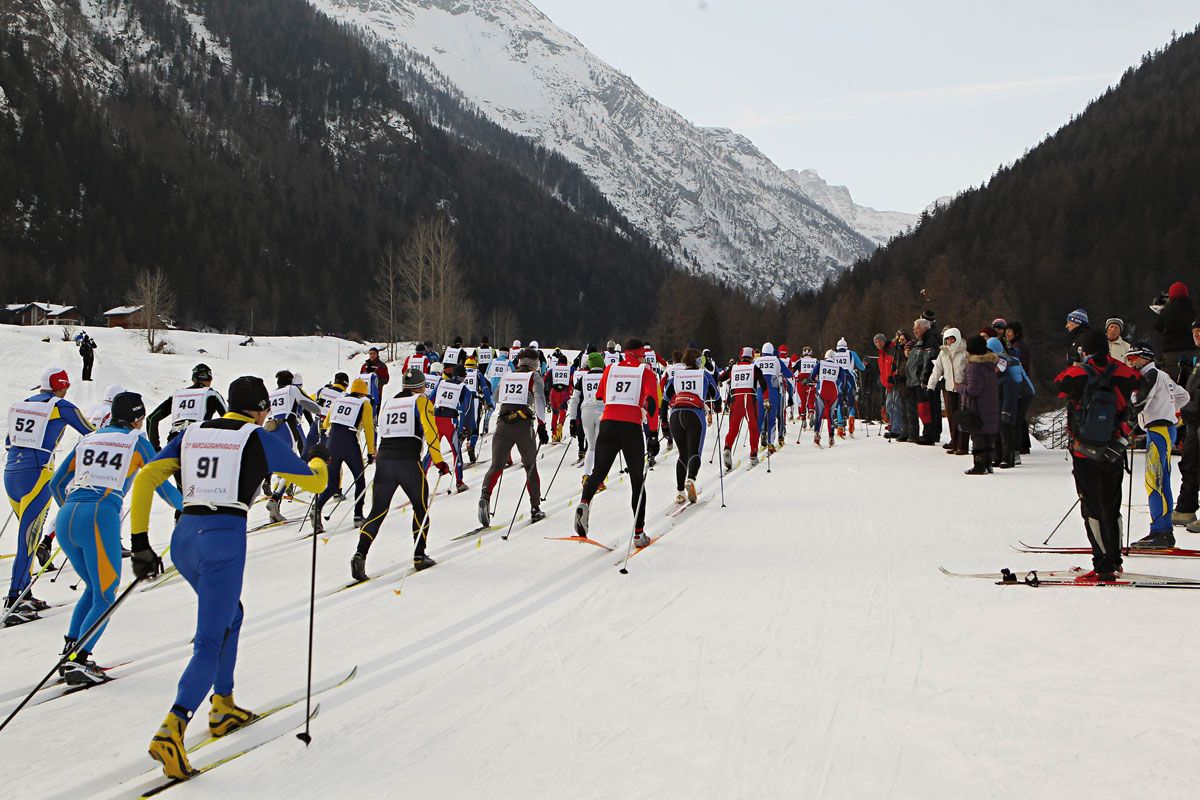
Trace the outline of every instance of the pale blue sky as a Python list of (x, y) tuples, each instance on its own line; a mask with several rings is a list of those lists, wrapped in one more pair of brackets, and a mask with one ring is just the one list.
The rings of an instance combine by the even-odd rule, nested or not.
[(1194, 0), (1006, 0), (986, 3), (973, 0), (605, 0), (532, 0), (558, 24), (653, 95), (700, 125), (729, 127), (747, 135), (782, 168), (816, 168), (828, 181), (847, 185), (858, 202), (885, 210), (918, 211), (934, 199), (985, 181), (1001, 163), (1009, 163), (1067, 121), (1146, 53), (1200, 23), (1200, 8)]

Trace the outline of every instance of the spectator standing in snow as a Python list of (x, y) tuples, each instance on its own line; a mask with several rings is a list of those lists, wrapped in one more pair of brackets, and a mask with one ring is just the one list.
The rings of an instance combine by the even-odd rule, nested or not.
[(943, 343), (935, 360), (927, 386), (930, 391), (936, 390), (939, 383), (943, 385), (943, 395), (950, 435), (949, 441), (944, 445), (944, 449), (951, 454), (967, 455), (969, 445), (967, 433), (959, 431), (958, 418), (961, 402), (959, 393), (963, 380), (963, 374), (966, 364), (966, 349), (958, 328), (948, 327), (943, 332)]
[(80, 331), (75, 338), (83, 363), (81, 381), (92, 381), (92, 372), (94, 361), (94, 352), (97, 348), (96, 342), (84, 331)]
[(1187, 375), (1181, 375), (1180, 360), (1192, 351), (1191, 322), (1196, 319), (1196, 311), (1190, 297), (1186, 284), (1177, 281), (1171, 285), (1168, 291), (1168, 301), (1159, 312), (1156, 327), (1159, 337), (1158, 347), (1159, 353), (1158, 366), (1167, 372), (1168, 376), (1177, 382), (1186, 383)]
[(1124, 363), (1126, 355), (1129, 351), (1131, 345), (1123, 338), (1124, 324), (1122, 319), (1116, 317), (1107, 319), (1105, 329), (1109, 345), (1109, 353), (1112, 358)]
[(962, 408), (958, 425), (971, 435), (974, 465), (965, 472), (969, 475), (985, 475), (991, 473), (991, 452), (999, 425), (999, 395), (997, 385), (997, 370), (998, 356), (989, 350), (986, 342), (982, 336), (974, 335), (966, 342), (967, 362), (964, 372), (962, 395)]

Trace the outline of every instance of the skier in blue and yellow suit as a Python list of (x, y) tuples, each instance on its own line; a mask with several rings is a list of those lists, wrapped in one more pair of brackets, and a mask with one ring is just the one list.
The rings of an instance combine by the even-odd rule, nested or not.
[[(88, 659), (105, 628), (100, 628), (84, 643), (77, 642), (113, 604), (122, 574), (121, 515), (125, 495), (136, 473), (157, 454), (153, 446), (140, 432), (147, 414), (141, 395), (123, 391), (113, 398), (110, 424), (83, 438), (55, 473), (49, 488), (60, 508), (56, 521), (59, 544), (86, 586), (75, 607), (66, 636), (66, 653), (79, 646), (74, 659), (63, 665), (61, 672), (66, 682), (73, 685), (91, 685), (108, 680), (107, 674)], [(182, 510), (182, 498), (174, 483), (166, 482), (158, 486), (158, 494), (177, 510)]]
[(170, 549), (175, 567), (197, 594), (198, 610), (192, 656), (180, 679), (174, 704), (150, 744), (149, 755), (162, 763), (165, 776), (184, 780), (196, 774), (188, 762), (184, 739), (187, 724), (209, 690), (213, 692), (208, 728), (213, 736), (222, 736), (254, 720), (254, 713), (235, 704), (233, 696), (234, 675), (243, 611), (240, 601), (245, 565), (247, 513), (264, 481), (273, 473), (315, 495), (326, 489), (329, 452), (320, 444), (310, 449), (307, 464), (286, 443), (263, 427), (271, 403), (262, 379), (246, 376), (234, 380), (227, 395), (229, 412), (222, 417), (190, 426), (142, 469), (133, 483), (131, 510), (132, 544), (131, 565), (138, 577), (153, 577), (161, 568), (161, 561), (149, 544), (148, 531), (153, 490), (179, 471), (185, 507), (173, 532)]
[[(31, 583), (30, 568), (41, 527), (51, 496), (49, 484), (54, 473), (53, 460), (54, 451), (66, 427), (71, 427), (83, 435), (92, 432), (93, 428), (78, 407), (64, 399), (70, 384), (68, 373), (59, 367), (50, 367), (43, 374), (38, 392), (21, 403), (14, 404), (9, 410), (9, 429), (5, 444), (8, 449), (4, 480), (5, 490), (18, 524), (16, 550), (5, 608), (9, 611), (6, 625), (38, 619), (37, 612), (49, 606), (29, 593), (16, 609), (10, 608)], [(23, 429), (27, 443), (22, 445)]]

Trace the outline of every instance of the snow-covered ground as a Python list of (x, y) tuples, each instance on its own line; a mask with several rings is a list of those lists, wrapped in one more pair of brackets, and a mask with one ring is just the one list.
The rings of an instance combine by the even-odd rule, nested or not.
[[(288, 734), (171, 792), (181, 797), (728, 798), (1196, 797), (1200, 779), (1190, 765), (1198, 746), (1190, 665), (1200, 657), (1192, 592), (1030, 589), (941, 576), (937, 569), (1061, 568), (1084, 563), (1080, 557), (1019, 555), (1008, 548), (1018, 538), (1041, 541), (1074, 500), (1069, 468), (1062, 454), (1038, 449), (1016, 470), (981, 479), (961, 475), (968, 459), (864, 435), (823, 450), (790, 443), (770, 464), (726, 475), (724, 509), (715, 464), (702, 466), (703, 505), (668, 519), (674, 488), (670, 453), (649, 476), (648, 527), (670, 533), (619, 573), (614, 552), (543, 537), (567, 535), (580, 472), (567, 462), (548, 493), (546, 521), (453, 544), (448, 539), (472, 528), (481, 467), (466, 472), (472, 492), (435, 500), (430, 553), (442, 563), (401, 583), (398, 573), (342, 593), (356, 537), (337, 515), (318, 547), (315, 680), (320, 683), (359, 667), (354, 681), (321, 694), (310, 748)], [(144, 748), (172, 701), (176, 682), (188, 656), (196, 606), (190, 590), (179, 580), (132, 596), (110, 625), (95, 658), (117, 667), (111, 684), (29, 707), (0, 736), (4, 797), (131, 797), (155, 771)], [(304, 690), (311, 549), (292, 526), (251, 536), (237, 690), (239, 701), (261, 709)], [(171, 334), (182, 356), (143, 355), (129, 334), (99, 330), (95, 387), (71, 390), (76, 400), (118, 379), (157, 399), (186, 378), (200, 345), (220, 384), (247, 370), (268, 376), (283, 366), (303, 372), (310, 387), (326, 381), (352, 345), (332, 339), (259, 339), (258, 348), (238, 348), (229, 337)], [(70, 609), (59, 606), (44, 621), (0, 631), (0, 712), (5, 715), (55, 661)], [(4, 404), (21, 395), (47, 361), (61, 361), (77, 376), (78, 359), (67, 344), (41, 344), (30, 330), (0, 328)], [(629, 486), (615, 474), (591, 513), (595, 537), (624, 548), (629, 532)], [(194, 754), (198, 766), (273, 733), (290, 734), (303, 717), (298, 706)], [(408, 515), (393, 511), (367, 563), (373, 574), (409, 558)], [(1200, 565), (1183, 560), (1130, 559), (1137, 571), (1200, 577)], [(57, 605), (73, 601), (70, 571), (37, 593)], [(499, 517), (512, 515), (520, 473), (509, 471), (500, 490)], [(169, 541), (170, 513), (158, 502), (151, 538), (160, 551)], [(1056, 537), (1061, 544), (1083, 544), (1081, 522), (1072, 517)], [(1149, 527), (1139, 483), (1134, 495), (1134, 537)], [(545, 486), (565, 450), (550, 446), (539, 466)], [(1200, 546), (1200, 536), (1180, 534), (1184, 546)]]

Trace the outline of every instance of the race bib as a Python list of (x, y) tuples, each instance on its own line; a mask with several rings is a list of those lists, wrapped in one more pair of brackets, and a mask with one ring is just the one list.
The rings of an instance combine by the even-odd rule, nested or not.
[(359, 416), (366, 398), (351, 396), (342, 396), (335, 400), (330, 411), (330, 423), (353, 429), (357, 427)]
[(705, 374), (704, 370), (697, 369), (693, 370), (682, 369), (676, 371), (672, 379), (674, 388), (676, 393), (687, 393), (702, 398)]
[(247, 424), (236, 430), (196, 426), (192, 426), (184, 432), (180, 459), (184, 504), (232, 507), (246, 509), (246, 505), (239, 500), (238, 493), (243, 449), (259, 426)]
[(753, 389), (755, 381), (754, 370), (755, 368), (753, 364), (739, 364), (732, 367), (730, 373), (730, 379), (731, 389), (738, 390)]
[(853, 366), (853, 360), (851, 354), (848, 352), (837, 352), (833, 358), (833, 362), (843, 369), (851, 370)]
[(834, 362), (828, 361), (821, 361), (819, 365), (819, 381), (822, 383), (836, 383), (838, 377), (841, 371), (840, 365)]
[(290, 385), (273, 390), (269, 394), (270, 416), (276, 418), (281, 418), (289, 416), (293, 411), (292, 388)]
[(425, 385), (427, 393), (431, 393), (435, 388), (441, 379), (440, 376), (429, 374), (425, 375)]
[(485, 369), (494, 360), (494, 352), (492, 348), (480, 348), (477, 352), (477, 362), (480, 367)]
[(529, 373), (508, 373), (501, 379), (498, 389), (499, 397), (498, 404), (509, 405), (529, 405), (531, 400), (530, 385), (531, 381)]
[(653, 366), (657, 364), (657, 355), (655, 351), (651, 350), (646, 350), (643, 355), (644, 361), (649, 365)]
[(323, 414), (327, 416), (330, 412), (334, 403), (343, 396), (343, 392), (331, 386), (325, 386), (318, 391), (317, 398), (317, 404), (321, 407)]
[(414, 438), (418, 437), (417, 422), (417, 396), (412, 396), (397, 398), (391, 398), (384, 403), (380, 415), (379, 435), (383, 438), (400, 438), (405, 437)]
[(816, 358), (808, 357), (800, 358), (799, 365), (799, 369), (801, 373), (808, 375), (812, 375), (817, 368), (819, 363)]
[(581, 378), (581, 389), (585, 400), (593, 400), (597, 399), (597, 394), (602, 377), (602, 373), (588, 373)]
[(442, 381), (436, 392), (435, 404), (435, 408), (454, 411), (458, 409), (463, 387), (462, 384), (455, 383), (448, 381)]
[(605, 404), (640, 407), (641, 390), (643, 371), (641, 367), (628, 367), (614, 366), (609, 369), (606, 385)]
[(605, 367), (616, 364), (621, 360), (621, 352), (613, 352), (605, 351), (603, 354)]
[(569, 366), (555, 366), (551, 368), (551, 377), (552, 385), (568, 385), (570, 381), (570, 373), (571, 371)]
[(457, 365), (462, 348), (458, 347), (448, 347), (443, 356), (443, 363)]
[(761, 356), (755, 360), (755, 364), (766, 377), (776, 377), (779, 373), (779, 361), (777, 357), (773, 356)]
[(75, 448), (75, 473), (71, 483), (71, 489), (91, 488), (121, 491), (128, 477), (133, 455), (140, 435), (139, 431), (130, 431), (126, 433), (93, 433), (82, 438)]
[(468, 370), (464, 379), (463, 384), (465, 386), (474, 394), (478, 394), (478, 380), (479, 374), (477, 370)]
[(187, 388), (175, 392), (172, 399), (172, 425), (189, 424), (203, 420), (206, 408), (209, 389), (205, 388)]
[(8, 432), (10, 443), (15, 446), (38, 449), (43, 449), (49, 421), (59, 398), (54, 398), (44, 402), (20, 402), (10, 406), (8, 422)]
[(508, 360), (504, 359), (497, 359), (491, 362), (488, 372), (488, 378), (501, 378), (510, 371), (510, 364)]

